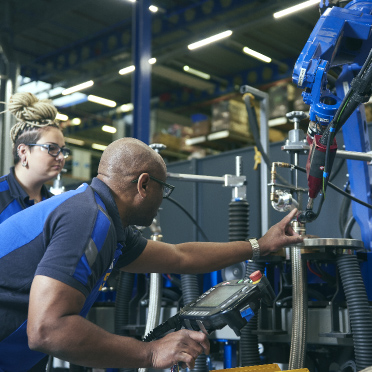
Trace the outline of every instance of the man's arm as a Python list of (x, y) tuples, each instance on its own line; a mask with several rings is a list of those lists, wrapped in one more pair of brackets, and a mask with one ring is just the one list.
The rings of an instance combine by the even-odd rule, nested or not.
[[(240, 241), (224, 243), (200, 242), (185, 243), (173, 245), (162, 242), (154, 241), (149, 240), (143, 252), (135, 261), (121, 269), (130, 272), (140, 272), (144, 273), (149, 272), (187, 274), (193, 274), (209, 272), (221, 269), (231, 265), (235, 263), (244, 261), (252, 258), (252, 249), (251, 244), (247, 241)], [(271, 227), (265, 235), (258, 240), (260, 248), (260, 254), (263, 256), (277, 251), (281, 248), (293, 244), (297, 244), (303, 242), (303, 237), (295, 233), (291, 227), (290, 222), (297, 212), (297, 210), (293, 210), (277, 224)]]
[(202, 352), (209, 353), (209, 343), (207, 337), (199, 332), (184, 330), (172, 333), (159, 340), (150, 342), (142, 342), (132, 338), (114, 335), (81, 317), (79, 313), (85, 301), (84, 295), (79, 291), (63, 283), (45, 276), (37, 275), (33, 281), (30, 297), (27, 332), (30, 348), (79, 365), (100, 368), (156, 368), (161, 369), (168, 368), (179, 362), (190, 368), (194, 368), (195, 360)]

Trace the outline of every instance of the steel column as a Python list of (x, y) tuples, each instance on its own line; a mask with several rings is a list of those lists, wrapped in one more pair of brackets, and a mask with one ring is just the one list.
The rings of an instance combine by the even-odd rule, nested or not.
[(132, 101), (134, 105), (133, 116), (133, 137), (149, 144), (150, 140), (150, 107), (151, 85), (151, 66), (148, 61), (151, 57), (151, 13), (149, 9), (150, 4), (150, 0), (143, 0), (135, 3), (133, 15), (133, 43), (132, 48), (133, 52), (135, 69), (132, 80)]

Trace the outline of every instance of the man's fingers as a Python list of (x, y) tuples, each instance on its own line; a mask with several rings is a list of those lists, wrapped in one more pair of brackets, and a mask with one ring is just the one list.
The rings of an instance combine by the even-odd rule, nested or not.
[(277, 225), (280, 226), (284, 227), (288, 225), (293, 218), (294, 218), (298, 211), (296, 208), (294, 209), (280, 221)]
[(189, 336), (195, 341), (199, 343), (203, 349), (205, 354), (208, 355), (210, 351), (210, 344), (208, 339), (206, 335), (203, 333), (202, 332), (190, 331), (190, 332)]

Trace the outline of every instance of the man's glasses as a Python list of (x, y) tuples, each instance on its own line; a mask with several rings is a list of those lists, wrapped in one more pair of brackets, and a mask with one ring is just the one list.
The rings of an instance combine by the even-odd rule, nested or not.
[(48, 154), (54, 157), (56, 157), (62, 152), (64, 158), (66, 158), (71, 154), (71, 150), (65, 147), (60, 147), (56, 144), (27, 144), (27, 146), (40, 146), (42, 150), (43, 149), (48, 151)]
[[(171, 185), (160, 180), (150, 175), (149, 174), (150, 179), (155, 180), (153, 181), (157, 182), (162, 185), (163, 189), (163, 198), (168, 198), (174, 190), (175, 186)], [(135, 183), (139, 182), (138, 181), (138, 178), (130, 182)]]

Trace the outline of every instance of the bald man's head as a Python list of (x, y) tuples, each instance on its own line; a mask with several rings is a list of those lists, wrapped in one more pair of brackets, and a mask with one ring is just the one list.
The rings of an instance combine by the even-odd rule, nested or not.
[(166, 174), (166, 167), (162, 157), (146, 144), (139, 140), (132, 138), (122, 138), (111, 143), (105, 150), (102, 155), (98, 169), (98, 174), (102, 176), (112, 184), (112, 182), (117, 185), (123, 185), (123, 182), (126, 177), (134, 177), (146, 172), (159, 175), (161, 173)]

